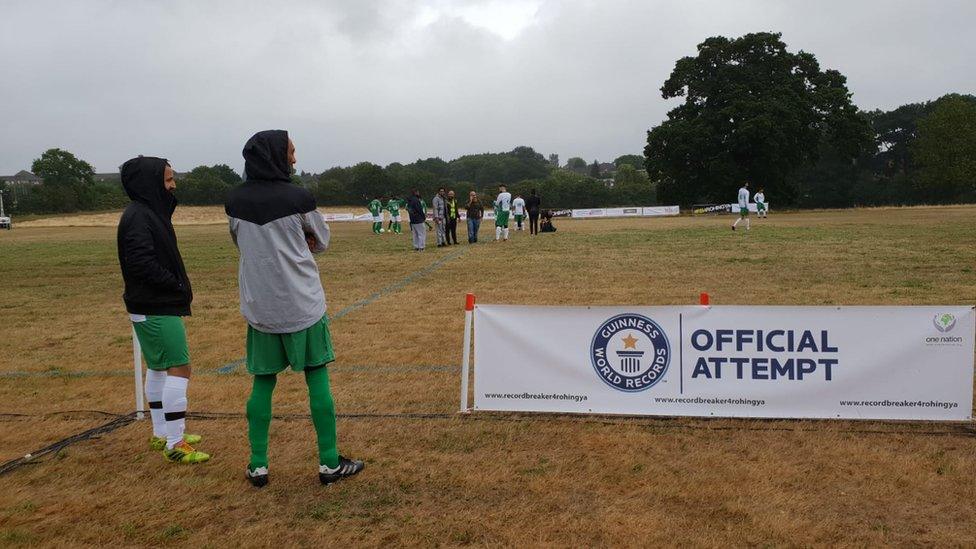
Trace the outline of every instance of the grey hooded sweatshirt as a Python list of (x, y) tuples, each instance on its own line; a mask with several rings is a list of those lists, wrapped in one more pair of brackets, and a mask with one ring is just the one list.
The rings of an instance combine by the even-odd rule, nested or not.
[[(231, 191), (225, 204), (231, 236), (239, 250), (239, 287), (241, 312), (251, 327), (266, 333), (293, 333), (306, 329), (320, 320), (326, 313), (326, 300), (317, 265), (312, 254), (326, 251), (331, 231), (317, 210), (315, 200), (309, 191), (290, 182), (290, 168), (287, 160), (288, 134), (281, 129), (258, 132), (245, 144), (244, 151), (246, 181)], [(310, 250), (309, 237), (315, 237), (314, 247)]]

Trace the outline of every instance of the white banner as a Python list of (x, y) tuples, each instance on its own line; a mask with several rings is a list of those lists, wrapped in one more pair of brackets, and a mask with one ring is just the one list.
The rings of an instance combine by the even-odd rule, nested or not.
[(356, 220), (356, 216), (351, 213), (323, 213), (322, 215), (325, 221), (329, 222), (348, 221), (352, 221)]
[(559, 412), (689, 416), (946, 420), (972, 419), (975, 311), (969, 306), (787, 307), (763, 306), (609, 307), (544, 307), (478, 305), (474, 315), (474, 404), (476, 410)]
[(576, 218), (626, 217), (651, 216), (665, 216), (678, 215), (680, 211), (679, 206), (658, 206), (654, 207), (634, 207), (612, 208), (582, 209), (571, 209), (571, 217)]
[(642, 216), (677, 216), (680, 212), (679, 206), (659, 206), (655, 207), (646, 207), (642, 208)]

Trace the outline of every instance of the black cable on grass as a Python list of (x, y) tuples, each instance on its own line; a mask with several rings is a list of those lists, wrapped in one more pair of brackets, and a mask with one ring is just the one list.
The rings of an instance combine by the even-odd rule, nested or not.
[[(620, 416), (581, 416), (557, 413), (528, 415), (485, 413), (476, 415), (452, 413), (350, 413), (337, 414), (337, 418), (346, 420), (367, 419), (442, 420), (591, 424), (612, 426), (629, 425), (645, 428), (659, 428), (680, 430), (786, 432), (800, 433), (821, 432), (833, 432), (847, 434), (944, 436), (976, 437), (976, 428), (971, 424), (956, 424), (945, 430), (896, 429), (840, 429), (829, 431), (824, 429), (766, 426), (744, 426), (740, 425), (712, 426), (677, 421), (672, 417)], [(121, 415), (98, 410), (73, 410), (34, 415), (24, 414), (0, 414), (0, 418), (7, 417), (23, 420), (84, 413), (115, 416), (112, 421), (64, 439), (44, 448), (0, 465), (0, 476), (27, 464), (36, 463), (39, 458), (55, 453), (73, 444), (111, 432), (135, 422), (135, 413)], [(707, 423), (721, 420), (764, 423), (781, 422), (824, 424), (832, 420), (798, 420), (755, 418), (694, 418), (695, 421)], [(246, 415), (234, 412), (193, 412), (187, 414), (188, 419), (203, 420), (245, 420)], [(272, 417), (279, 420), (311, 420), (310, 414), (277, 414)]]
[[(890, 425), (901, 427), (888, 429), (847, 428), (827, 429), (798, 427), (802, 424), (814, 426), (830, 425), (834, 420), (765, 418), (687, 417), (678, 418), (670, 416), (585, 415), (554, 413), (536, 413), (531, 415), (514, 413), (483, 412), (476, 414), (440, 413), (375, 412), (337, 414), (338, 419), (354, 420), (363, 419), (495, 421), (502, 422), (569, 423), (613, 426), (630, 425), (646, 428), (681, 430), (721, 431), (790, 432), (802, 433), (827, 432), (850, 434), (948, 436), (976, 437), (976, 425), (955, 423), (946, 425), (945, 429), (937, 430), (905, 427), (916, 424), (904, 422), (885, 422)], [(87, 413), (114, 416), (119, 419), (134, 420), (134, 413), (122, 415), (98, 410), (72, 410), (33, 415), (27, 414), (0, 414), (0, 419), (11, 417), (10, 422), (73, 414), (78, 415)], [(197, 412), (187, 412), (187, 419), (206, 420), (246, 420), (246, 415), (238, 412)], [(311, 420), (310, 414), (303, 413), (272, 415), (275, 420)], [(706, 425), (720, 421), (736, 421), (737, 425)], [(789, 423), (797, 426), (774, 426), (770, 423)], [(744, 423), (759, 423), (767, 425), (741, 425)]]
[(6, 413), (0, 413), (0, 421), (11, 421), (31, 419), (71, 416), (71, 415), (88, 416), (105, 416), (117, 418), (129, 416), (135, 413), (123, 414), (99, 410), (65, 410), (38, 414)]
[(0, 476), (17, 469), (47, 455), (54, 454), (74, 443), (95, 438), (103, 434), (110, 433), (135, 421), (135, 413), (115, 417), (107, 423), (71, 436), (54, 443), (48, 446), (27, 454), (23, 457), (11, 460), (0, 465)]

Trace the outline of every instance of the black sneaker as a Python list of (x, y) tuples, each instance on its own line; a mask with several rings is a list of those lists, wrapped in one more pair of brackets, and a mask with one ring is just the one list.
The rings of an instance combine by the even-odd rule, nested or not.
[(253, 487), (261, 488), (267, 485), (269, 481), (268, 476), (268, 467), (259, 467), (252, 471), (249, 467), (246, 470), (246, 477)]
[(328, 485), (338, 481), (345, 477), (351, 476), (356, 474), (363, 470), (365, 466), (364, 462), (359, 460), (353, 460), (340, 456), (338, 466), (334, 468), (330, 468), (325, 465), (320, 465), (319, 470), (319, 479), (322, 485)]

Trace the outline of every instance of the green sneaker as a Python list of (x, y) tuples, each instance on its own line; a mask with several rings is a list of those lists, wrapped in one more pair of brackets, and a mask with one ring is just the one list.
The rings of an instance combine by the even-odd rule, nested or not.
[(181, 441), (171, 449), (165, 450), (163, 454), (166, 460), (172, 463), (194, 464), (206, 462), (210, 459), (210, 455), (196, 450), (185, 441)]
[[(166, 444), (166, 437), (160, 437), (152, 436), (149, 441), (149, 446), (152, 451), (161, 451), (165, 450)], [(183, 439), (186, 442), (191, 445), (199, 444), (202, 440), (202, 436), (193, 434), (184, 434)]]

